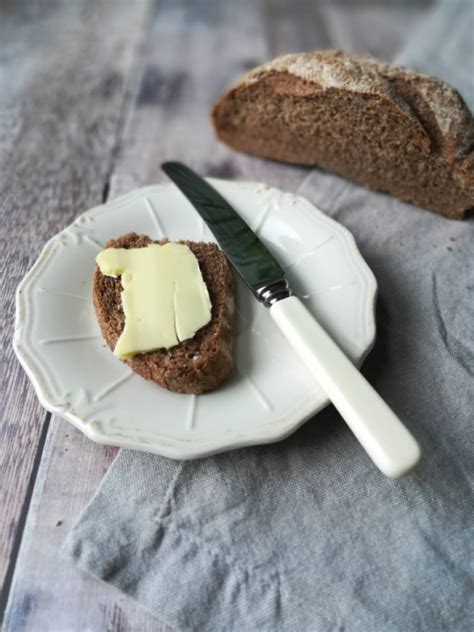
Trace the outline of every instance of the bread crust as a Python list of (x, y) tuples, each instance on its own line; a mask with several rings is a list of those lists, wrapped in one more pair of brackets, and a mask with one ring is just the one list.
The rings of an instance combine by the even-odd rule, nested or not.
[(217, 136), (231, 147), (249, 153), (296, 164), (315, 164), (339, 173), (376, 190), (388, 192), (405, 201), (409, 201), (452, 218), (462, 218), (466, 209), (474, 207), (474, 120), (462, 98), (454, 88), (434, 77), (420, 74), (403, 67), (386, 64), (367, 56), (346, 53), (342, 51), (315, 51), (283, 56), (252, 70), (241, 78), (213, 107), (212, 118)]
[[(213, 390), (227, 378), (232, 371), (233, 363), (232, 349), (234, 336), (234, 284), (230, 265), (221, 250), (213, 243), (185, 241), (178, 242), (188, 246), (196, 256), (210, 295), (212, 307), (211, 321), (197, 332), (193, 338), (184, 341), (172, 348), (137, 354), (131, 358), (122, 360), (134, 371), (145, 379), (150, 380), (169, 390), (181, 393), (198, 394)], [(97, 319), (103, 336), (109, 348), (113, 351), (124, 326), (124, 314), (121, 302), (121, 293), (122, 289), (120, 279), (103, 275), (97, 267), (94, 275), (92, 295)], [(152, 243), (166, 244), (167, 240), (155, 241), (144, 235), (129, 233), (107, 242), (106, 247), (119, 248), (131, 248), (144, 247)]]

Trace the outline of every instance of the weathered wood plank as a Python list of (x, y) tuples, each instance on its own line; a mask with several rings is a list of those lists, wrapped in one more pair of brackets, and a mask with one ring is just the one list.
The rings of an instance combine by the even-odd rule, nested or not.
[(326, 24), (326, 20), (321, 10), (320, 3), (303, 0), (293, 0), (290, 4), (285, 0), (265, 0), (265, 22), (270, 58), (289, 53), (314, 50), (320, 48), (330, 48), (333, 44)]
[[(234, 178), (259, 179), (290, 190), (296, 190), (309, 172), (305, 169), (291, 168), (233, 153), (215, 140), (207, 118), (211, 102), (245, 69), (277, 54), (326, 46), (342, 46), (341, 38), (351, 18), (332, 15), (329, 19), (323, 4), (298, 2), (289, 9), (281, 2), (225, 4), (203, 0), (196, 2), (172, 2), (168, 0), (159, 4), (147, 48), (141, 84), (111, 180), (111, 198), (135, 187), (163, 180), (158, 166), (165, 159), (182, 159), (205, 174)], [(112, 588), (86, 576), (58, 558), (58, 549), (66, 533), (94, 491), (115, 452), (92, 444), (60, 420), (53, 420), (41, 464), (19, 558), (6, 621), (6, 631), (41, 630), (154, 630), (160, 629), (157, 622)], [(351, 47), (368, 50), (371, 35), (360, 28), (356, 35), (350, 34)], [(398, 40), (388, 37), (389, 45), (385, 56), (403, 40), (403, 29), (397, 29)], [(387, 34), (392, 27), (390, 19), (380, 21), (379, 28)], [(328, 21), (348, 20), (339, 31)], [(308, 20), (308, 4), (312, 16)], [(64, 523), (54, 527), (59, 519)]]
[(180, 2), (179, 12), (173, 2), (163, 2), (152, 35), (141, 87), (137, 96), (136, 110), (128, 125), (127, 140), (111, 180), (114, 193), (118, 193), (143, 184), (155, 183), (164, 179), (159, 164), (166, 159), (177, 159), (185, 161), (202, 172), (220, 177), (240, 176), (246, 160), (239, 163), (239, 156), (215, 140), (209, 116), (212, 104), (229, 84), (250, 68), (262, 62), (270, 56), (267, 44), (262, 2), (245, 0), (239, 4), (202, 0), (195, 2)]
[(425, 2), (401, 3), (384, 2), (324, 3), (320, 4), (320, 10), (328, 30), (333, 47), (346, 49), (362, 53), (369, 53), (374, 56), (389, 61), (393, 58), (403, 42), (408, 41), (411, 35), (433, 2), (426, 0)]
[(45, 446), (44, 456), (35, 487), (10, 602), (4, 622), (4, 630), (14, 632), (29, 630), (33, 632), (96, 631), (110, 630), (152, 632), (157, 632), (160, 628), (155, 619), (142, 610), (134, 601), (121, 594), (116, 590), (81, 572), (58, 557), (59, 548), (84, 505), (84, 501), (92, 496), (99, 480), (103, 477), (117, 449), (95, 445), (61, 419), (53, 419)]
[(46, 416), (13, 353), (11, 343), (16, 286), (50, 236), (71, 221), (80, 209), (99, 203), (112, 165), (127, 87), (125, 81), (137, 45), (136, 34), (141, 28), (146, 3), (131, 4), (120, 0), (112, 7), (109, 2), (85, 3), (51, 1), (35, 3), (1, 3), (0, 8), (0, 229), (1, 269), (8, 272), (1, 277), (2, 313), (0, 335), (0, 381), (4, 402), (0, 412), (0, 583), (7, 592), (15, 551), (22, 533), (18, 528), (28, 495), (28, 488)]

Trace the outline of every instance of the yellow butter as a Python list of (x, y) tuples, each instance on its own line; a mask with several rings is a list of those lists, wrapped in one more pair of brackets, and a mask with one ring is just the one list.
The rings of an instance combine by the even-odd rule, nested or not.
[(108, 248), (97, 255), (96, 261), (102, 274), (115, 277), (120, 276), (123, 290), (121, 294), (122, 305), (125, 317), (125, 325), (122, 333), (117, 342), (114, 353), (121, 358), (130, 357), (137, 353), (172, 347), (182, 341), (193, 337), (196, 332), (211, 320), (211, 304), (208, 291), (195, 256), (187, 245), (168, 243), (164, 245), (152, 244), (143, 248), (122, 249)]

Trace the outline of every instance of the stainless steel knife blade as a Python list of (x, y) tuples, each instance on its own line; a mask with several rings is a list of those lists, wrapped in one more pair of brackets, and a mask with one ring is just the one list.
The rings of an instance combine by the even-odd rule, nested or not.
[(275, 299), (291, 295), (283, 269), (266, 247), (238, 213), (208, 182), (182, 163), (176, 162), (166, 162), (161, 165), (162, 169), (192, 204), (213, 233), (220, 246), (237, 271), (259, 300), (269, 307)]

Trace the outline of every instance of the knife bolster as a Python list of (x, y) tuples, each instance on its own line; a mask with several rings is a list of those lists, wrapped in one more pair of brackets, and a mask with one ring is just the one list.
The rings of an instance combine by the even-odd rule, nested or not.
[(263, 303), (265, 307), (269, 307), (278, 301), (283, 299), (288, 298), (292, 295), (292, 290), (290, 289), (288, 281), (284, 278), (273, 283), (264, 285), (253, 289), (254, 294), (259, 301)]

